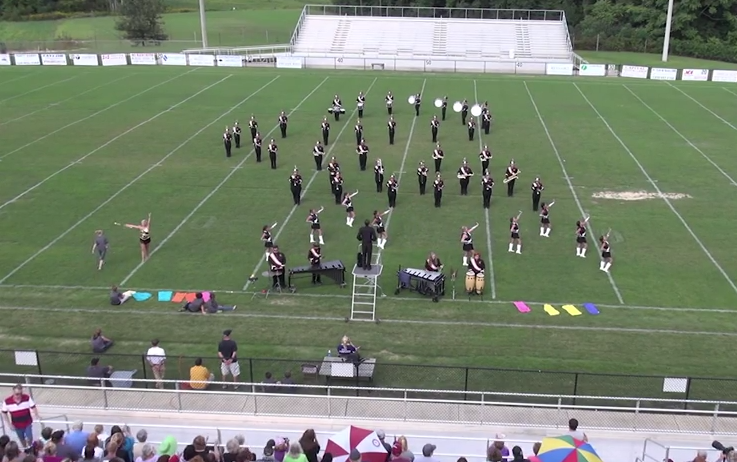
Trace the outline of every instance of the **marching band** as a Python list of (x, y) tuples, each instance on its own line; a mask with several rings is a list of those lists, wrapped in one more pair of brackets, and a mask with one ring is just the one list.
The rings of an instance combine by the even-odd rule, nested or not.
[(464, 196), (468, 195), (468, 188), (471, 178), (474, 174), (465, 158), (463, 159), (463, 163), (458, 170), (457, 175), (460, 185), (460, 195)]
[(423, 161), (420, 161), (417, 170), (418, 181), (419, 187), (419, 195), (425, 195), (428, 174), (428, 170)]

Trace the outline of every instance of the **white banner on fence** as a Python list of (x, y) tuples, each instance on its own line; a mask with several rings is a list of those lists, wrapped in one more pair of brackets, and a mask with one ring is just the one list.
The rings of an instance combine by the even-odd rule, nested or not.
[(101, 61), (103, 66), (123, 66), (127, 65), (127, 59), (125, 54), (104, 54), (100, 55)]
[(729, 70), (714, 70), (712, 74), (712, 82), (722, 82), (737, 83), (737, 71)]
[(21, 66), (28, 65), (41, 65), (40, 59), (38, 54), (14, 54), (15, 61), (15, 65)]
[(685, 81), (708, 81), (709, 73), (709, 69), (683, 69), (681, 79)]
[(190, 66), (194, 66), (211, 67), (215, 65), (214, 55), (205, 55), (190, 54), (188, 57), (188, 61)]
[(73, 58), (73, 64), (76, 66), (98, 66), (99, 64), (98, 60), (98, 56), (94, 54), (77, 54), (72, 56)]
[(156, 65), (157, 63), (156, 58), (156, 54), (152, 53), (130, 53), (130, 60), (132, 65)]
[(547, 63), (546, 66), (546, 75), (569, 76), (573, 76), (573, 64), (565, 63)]
[(304, 59), (300, 57), (286, 57), (278, 56), (276, 63), (276, 68), (289, 69), (302, 69), (304, 66)]
[(243, 56), (229, 55), (216, 55), (217, 66), (222, 67), (243, 67), (243, 62), (244, 58)]
[(620, 76), (623, 77), (635, 78), (646, 79), (648, 76), (648, 72), (649, 68), (647, 67), (641, 66), (623, 65), (621, 71)]
[(607, 75), (606, 65), (602, 64), (581, 64), (579, 71), (579, 76), (593, 76), (602, 77)]
[(161, 54), (160, 57), (161, 63), (162, 65), (187, 66), (187, 55), (183, 54)]
[(0, 54), (0, 65), (11, 65), (10, 55), (8, 54)]
[(48, 66), (64, 66), (68, 65), (67, 58), (66, 54), (41, 54), (41, 61), (43, 65)]
[(677, 69), (665, 68), (652, 68), (650, 74), (650, 80), (660, 80), (675, 81), (677, 78), (677, 73), (678, 73)]

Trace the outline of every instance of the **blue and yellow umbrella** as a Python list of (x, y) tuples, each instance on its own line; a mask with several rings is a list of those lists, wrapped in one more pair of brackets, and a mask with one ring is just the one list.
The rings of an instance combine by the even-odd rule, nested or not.
[(603, 462), (589, 443), (576, 439), (570, 436), (562, 436), (556, 437), (544, 438), (538, 455), (540, 462)]

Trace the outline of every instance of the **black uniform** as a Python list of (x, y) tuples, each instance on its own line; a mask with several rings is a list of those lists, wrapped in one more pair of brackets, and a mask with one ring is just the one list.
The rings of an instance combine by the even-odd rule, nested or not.
[(253, 139), (254, 151), (256, 155), (256, 161), (261, 163), (262, 159), (262, 138), (257, 134)]
[(240, 150), (241, 144), (241, 131), (242, 131), (240, 126), (236, 124), (233, 128), (233, 134), (235, 143), (235, 147)]
[(431, 120), (431, 125), (432, 141), (433, 143), (437, 143), (437, 138), (439, 127), (439, 121), (435, 118)]
[(276, 169), (277, 167), (277, 160), (278, 146), (274, 143), (270, 143), (267, 148), (268, 150), (271, 167), (272, 169)]
[[(311, 266), (316, 267), (320, 266), (322, 257), (321, 252), (321, 248), (318, 246), (314, 246), (308, 251), (307, 258)], [(316, 273), (312, 273), (312, 284), (321, 284), (321, 278), (320, 274), (315, 272)]]
[(298, 172), (294, 172), (289, 179), (290, 185), (290, 189), (293, 197), (294, 205), (300, 205), (301, 201), (302, 181), (303, 181), (301, 176)]
[(492, 159), (492, 155), (491, 152), (487, 149), (485, 149), (480, 152), (479, 157), (479, 158), (481, 162), (481, 172), (484, 173), (488, 170), (490, 161), (491, 157)]
[(532, 198), (532, 210), (537, 212), (540, 203), (542, 192), (544, 189), (543, 185), (538, 179), (531, 184)]
[(391, 145), (395, 144), (394, 143), (396, 127), (396, 123), (397, 122), (392, 119), (390, 119), (387, 124), (388, 129), (389, 143)]
[(363, 118), (364, 107), (365, 101), (365, 96), (363, 95), (359, 95), (356, 100), (357, 104), (358, 112), (358, 116), (359, 118)]
[[(519, 170), (516, 166), (508, 166), (505, 172), (505, 178), (509, 178), (517, 174)], [(514, 194), (514, 187), (517, 179), (513, 179), (507, 182), (507, 193), (508, 197), (512, 197)]]
[(321, 124), (321, 128), (323, 141), (323, 145), (327, 146), (329, 143), (330, 124), (325, 119)]
[(372, 257), (373, 243), (377, 241), (377, 233), (375, 229), (369, 225), (365, 225), (358, 230), (357, 236), (357, 240), (361, 241), (361, 258), (362, 268), (365, 270), (370, 270)]
[(446, 119), (446, 114), (448, 105), (448, 101), (447, 97), (444, 97), (443, 100), (441, 108), (442, 118), (443, 121), (447, 120)]
[(487, 136), (490, 132), (490, 130), (491, 120), (492, 120), (490, 112), (488, 110), (482, 114), (482, 128)]
[(356, 145), (360, 145), (362, 138), (363, 140), (363, 127), (361, 123), (357, 123), (354, 128), (354, 130), (356, 138)]
[(226, 157), (230, 158), (231, 156), (232, 144), (232, 136), (230, 132), (226, 130), (223, 134), (223, 140)]
[(287, 138), (288, 118), (286, 115), (280, 115), (278, 120), (282, 138)]
[(332, 179), (332, 186), (331, 184), (333, 194), (335, 198), (335, 203), (340, 206), (343, 193), (343, 181), (342, 177), (337, 173)]
[(587, 234), (587, 230), (585, 224), (581, 224), (577, 226), (576, 237), (576, 242), (579, 244), (586, 244), (587, 242), (586, 236)]
[(441, 203), (444, 185), (442, 178), (438, 178), (433, 182), (434, 196), (434, 203), (435, 207), (441, 207)]
[(358, 155), (359, 162), (359, 166), (361, 171), (365, 171), (366, 169), (368, 153), (369, 153), (369, 147), (363, 142), (357, 146), (356, 151)]
[(547, 206), (543, 206), (541, 210), (540, 215), (541, 221), (541, 225), (549, 225), (550, 223), (549, 213), (549, 209)]
[(313, 157), (317, 171), (322, 171), (322, 165), (325, 153), (323, 145), (316, 144), (313, 150)]
[(275, 288), (279, 287), (282, 288), (286, 288), (286, 282), (285, 278), (286, 266), (287, 261), (285, 255), (279, 251), (274, 251), (269, 256), (269, 261), (270, 269), (273, 274), (272, 279), (272, 287)]
[(328, 164), (327, 168), (329, 175), (329, 183), (332, 191), (333, 182), (333, 178), (340, 172), (340, 167), (338, 163), (339, 162), (335, 162), (332, 161)]
[(491, 177), (487, 176), (482, 179), (482, 185), (483, 207), (486, 209), (490, 208), (490, 202), (492, 197), (493, 191), (494, 182)]
[(256, 120), (252, 118), (249, 122), (249, 127), (252, 139), (255, 138), (258, 132), (258, 124)]
[(473, 237), (471, 232), (465, 231), (461, 233), (461, 237), (462, 249), (465, 252), (469, 252), (474, 250), (473, 243)]
[(466, 125), (466, 122), (468, 114), (469, 108), (468, 104), (465, 100), (462, 104), (462, 108), (460, 113), (462, 122), (462, 125)]
[(376, 192), (383, 192), (384, 172), (384, 168), (382, 164), (376, 164), (374, 168), (375, 181), (376, 187)]
[(267, 249), (271, 249), (273, 246), (273, 237), (270, 230), (266, 229), (262, 231), (262, 234), (261, 239), (264, 243), (264, 247)]
[(396, 205), (397, 192), (398, 188), (398, 183), (394, 180), (390, 179), (387, 183), (388, 203), (390, 208), (394, 208)]
[(601, 245), (601, 258), (604, 259), (610, 259), (611, 257), (611, 251), (610, 244), (605, 240)]
[(485, 263), (479, 256), (478, 258), (474, 257), (475, 258), (470, 259), (468, 266), (468, 270), (470, 270), (476, 275), (477, 275), (484, 272), (485, 268)]
[(342, 107), (342, 103), (341, 99), (337, 98), (333, 100), (333, 113), (335, 121), (339, 121), (340, 119), (340, 115), (341, 111), (340, 110)]
[(442, 161), (444, 157), (444, 153), (442, 149), (438, 147), (433, 151), (433, 157), (435, 169), (435, 173), (437, 173), (441, 171), (441, 167)]
[(472, 120), (469, 120), (467, 125), (468, 127), (468, 135), (469, 141), (473, 141), (476, 127), (476, 123), (474, 119), (470, 119)]
[(428, 171), (427, 167), (422, 163), (417, 169), (418, 182), (420, 195), (424, 195), (426, 190), (426, 185), (427, 181)]
[(464, 195), (468, 195), (468, 187), (470, 182), (470, 178), (474, 175), (470, 167), (465, 164), (458, 169), (457, 174), (459, 178), (460, 186), (460, 194), (466, 196)]
[(420, 114), (421, 101), (421, 97), (419, 94), (415, 96), (415, 101), (414, 105), (416, 114), (416, 116), (419, 116)]
[(394, 98), (393, 95), (389, 94), (385, 97), (385, 100), (387, 109), (387, 113), (391, 116), (393, 112), (393, 102)]

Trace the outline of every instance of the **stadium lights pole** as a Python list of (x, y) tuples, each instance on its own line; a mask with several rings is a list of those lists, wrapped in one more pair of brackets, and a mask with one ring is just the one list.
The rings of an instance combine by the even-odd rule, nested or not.
[(207, 48), (208, 46), (207, 29), (206, 25), (205, 6), (204, 0), (199, 0), (199, 8), (200, 22), (202, 38), (202, 48)]
[(669, 49), (669, 45), (671, 34), (672, 20), (674, 4), (674, 0), (669, 0), (667, 10), (667, 15), (665, 29), (664, 40), (662, 54), (662, 61), (667, 63), (668, 59)]

